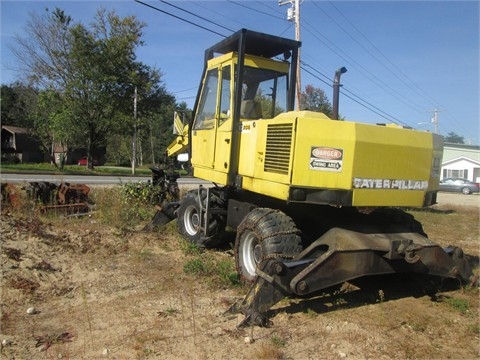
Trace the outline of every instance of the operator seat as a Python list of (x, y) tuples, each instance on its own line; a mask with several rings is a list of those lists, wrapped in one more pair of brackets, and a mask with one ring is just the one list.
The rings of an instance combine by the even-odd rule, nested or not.
[(243, 100), (241, 104), (240, 115), (241, 118), (248, 119), (258, 119), (262, 118), (262, 112), (261, 103), (257, 101), (253, 100)]

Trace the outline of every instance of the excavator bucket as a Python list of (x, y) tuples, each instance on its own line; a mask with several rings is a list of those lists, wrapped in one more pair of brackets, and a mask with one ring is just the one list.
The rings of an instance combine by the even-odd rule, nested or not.
[(158, 228), (168, 223), (176, 218), (176, 210), (179, 206), (179, 202), (171, 202), (165, 201), (160, 205), (155, 206), (157, 210), (150, 223), (145, 226), (143, 230), (146, 231), (151, 231), (155, 228)]
[(157, 211), (149, 223), (142, 229), (145, 231), (151, 231), (155, 228), (158, 228), (168, 223), (176, 218), (176, 211), (179, 206), (179, 194), (180, 192), (177, 181), (179, 175), (172, 170), (168, 171), (158, 167), (151, 167), (152, 175), (152, 185), (160, 190), (157, 201), (159, 203), (155, 206)]
[(245, 299), (233, 305), (227, 312), (232, 313), (242, 313), (246, 316), (240, 326), (267, 326), (269, 321), (265, 314), (273, 305), (285, 297), (291, 295), (305, 296), (333, 286), (365, 276), (410, 272), (442, 277), (458, 279), (472, 285), (478, 285), (478, 277), (474, 276), (470, 265), (462, 250), (457, 247), (442, 248), (425, 237), (417, 233), (371, 234), (366, 234), (338, 228), (333, 228), (317, 240), (291, 261), (285, 261), (278, 259), (265, 259), (257, 269), (258, 277), (251, 287)]

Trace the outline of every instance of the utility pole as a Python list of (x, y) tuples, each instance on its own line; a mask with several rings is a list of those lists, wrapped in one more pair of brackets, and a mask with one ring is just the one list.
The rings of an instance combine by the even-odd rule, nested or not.
[(133, 130), (132, 149), (132, 163), (131, 161), (132, 169), (132, 175), (136, 174), (135, 173), (136, 153), (136, 146), (137, 126), (137, 88), (135, 85), (134, 92), (134, 126)]
[(434, 126), (434, 133), (437, 134), (438, 134), (438, 116), (439, 110), (435, 108), (433, 111), (433, 116), (431, 120), (431, 122)]
[[(288, 4), (291, 4), (291, 8), (287, 9), (287, 20), (294, 22), (295, 26), (295, 40), (300, 41), (300, 0), (278, 0), (278, 5), (280, 6)], [(300, 111), (301, 88), (300, 65), (300, 49), (298, 49), (297, 65), (296, 72), (296, 82), (297, 100), (296, 109)]]

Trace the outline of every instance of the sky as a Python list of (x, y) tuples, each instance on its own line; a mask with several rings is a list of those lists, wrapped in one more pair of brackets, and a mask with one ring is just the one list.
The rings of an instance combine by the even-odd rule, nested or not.
[[(447, 135), (452, 132), (463, 137), (466, 144), (480, 145), (479, 115), (480, 111), (479, 1), (324, 1), (302, 0), (299, 13), (302, 69), (301, 78), (302, 88), (308, 85), (323, 89), (331, 102), (334, 72), (342, 66), (349, 70), (341, 76), (340, 115), (348, 120), (370, 123), (395, 123)], [(193, 107), (203, 67), (204, 50), (234, 32), (243, 28), (294, 39), (295, 35), (294, 22), (287, 20), (288, 4), (280, 6), (278, 0), (168, 1), (141, 0), (145, 4), (132, 0), (90, 1), (1, 1), (1, 84), (7, 84), (22, 79), (11, 51), (14, 35), (26, 36), (25, 27), (31, 13), (43, 13), (45, 9), (59, 7), (76, 21), (87, 25), (93, 21), (95, 13), (101, 6), (122, 16), (134, 15), (146, 24), (143, 38), (145, 45), (137, 50), (138, 60), (161, 71), (165, 87), (178, 99)], [(436, 109), (438, 124), (431, 123)]]

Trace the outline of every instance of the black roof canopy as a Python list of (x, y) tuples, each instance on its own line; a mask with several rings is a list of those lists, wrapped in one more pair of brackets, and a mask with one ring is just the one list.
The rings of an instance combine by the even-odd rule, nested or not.
[(224, 54), (231, 52), (238, 52), (241, 48), (241, 43), (243, 40), (246, 54), (270, 58), (284, 54), (288, 52), (291, 53), (297, 50), (301, 46), (301, 42), (276, 36), (245, 29), (242, 29), (209, 48), (205, 52), (206, 60), (213, 58), (215, 53)]

